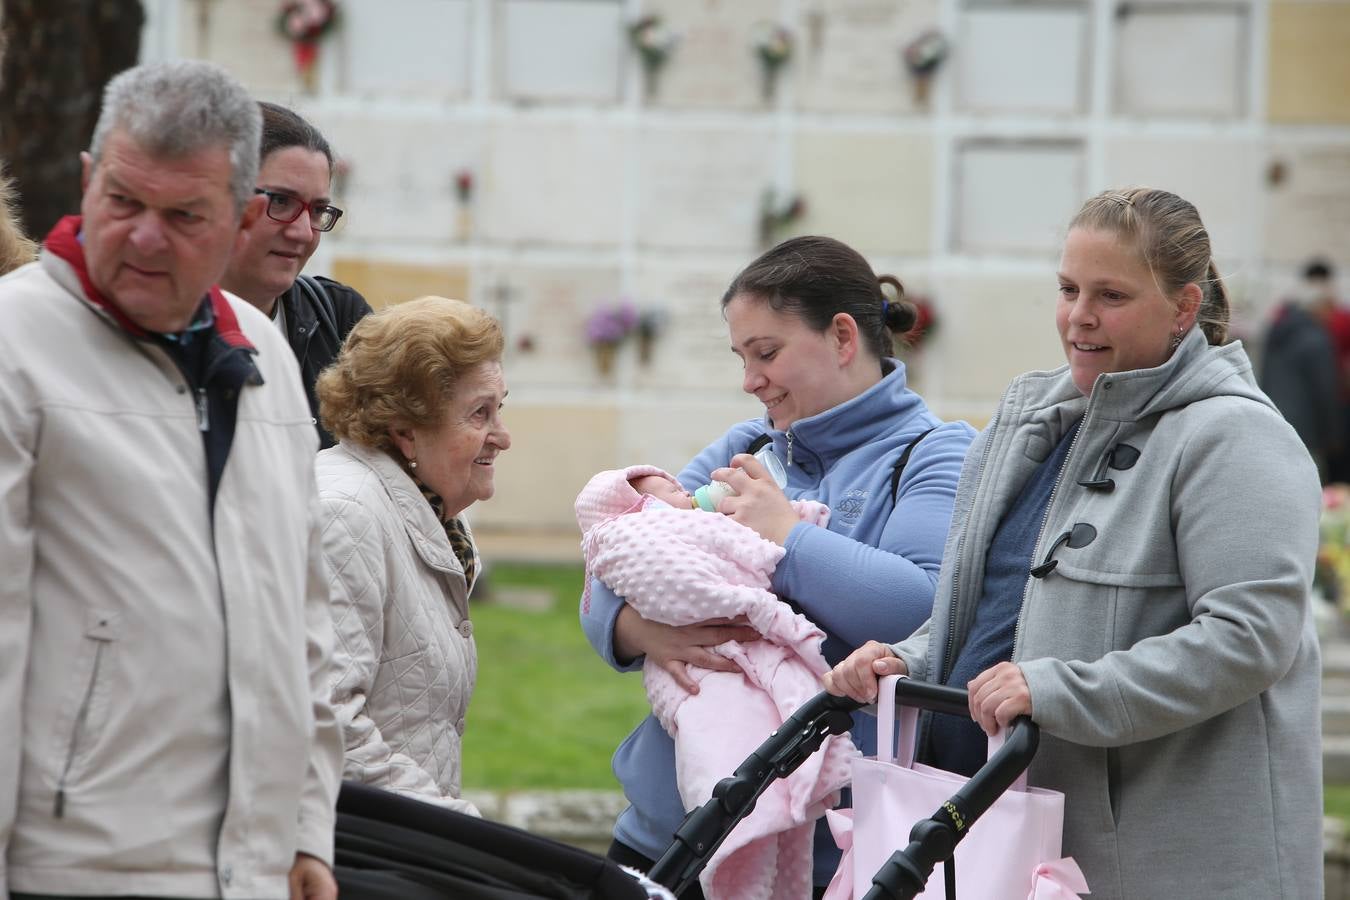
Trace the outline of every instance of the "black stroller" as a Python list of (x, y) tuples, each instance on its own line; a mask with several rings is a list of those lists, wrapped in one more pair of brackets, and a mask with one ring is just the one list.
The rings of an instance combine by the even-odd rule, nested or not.
[[(376, 789), (344, 783), (338, 806), (336, 870), (343, 900), (438, 900), (442, 898), (498, 900), (533, 898), (640, 900), (653, 895), (644, 884), (608, 859), (498, 823), (477, 819)], [(667, 850), (648, 873), (648, 879), (677, 895), (695, 882), (711, 857), (771, 783), (794, 772), (829, 736), (849, 730), (858, 702), (822, 693), (802, 706), (728, 777), (717, 783), (710, 800), (687, 816)], [(903, 900), (919, 895), (936, 865), (950, 858), (969, 828), (1030, 764), (1038, 744), (1039, 730), (1028, 718), (1018, 719), (1003, 747), (951, 799), (910, 831), (908, 847), (896, 852), (874, 877), (867, 900)], [(897, 686), (896, 703), (956, 715), (969, 715), (965, 690), (904, 680)]]

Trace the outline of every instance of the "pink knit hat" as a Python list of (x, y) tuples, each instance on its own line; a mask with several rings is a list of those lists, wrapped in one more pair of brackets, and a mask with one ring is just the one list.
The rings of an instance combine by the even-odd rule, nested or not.
[(596, 525), (633, 510), (643, 501), (644, 496), (633, 488), (630, 481), (636, 478), (652, 475), (666, 477), (677, 489), (684, 490), (678, 481), (667, 472), (657, 467), (648, 465), (636, 465), (621, 469), (603, 471), (592, 477), (576, 498), (575, 505), (576, 518), (583, 535)]

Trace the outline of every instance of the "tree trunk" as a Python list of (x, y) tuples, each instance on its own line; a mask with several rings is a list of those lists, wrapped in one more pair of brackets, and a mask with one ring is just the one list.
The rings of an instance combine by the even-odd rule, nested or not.
[(81, 192), (79, 152), (88, 148), (99, 111), (103, 88), (111, 77), (137, 62), (145, 14), (140, 0), (1, 0), (3, 12), (0, 28), (5, 44), (0, 69), (0, 159), (4, 160), (17, 189), (24, 228), (33, 237), (42, 238), (63, 215), (78, 212)]

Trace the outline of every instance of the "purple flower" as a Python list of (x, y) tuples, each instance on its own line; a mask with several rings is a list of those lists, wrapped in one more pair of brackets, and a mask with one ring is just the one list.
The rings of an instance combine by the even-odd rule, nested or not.
[(588, 342), (594, 345), (619, 343), (635, 330), (638, 322), (638, 312), (630, 300), (624, 299), (613, 304), (597, 307), (586, 320), (585, 331)]

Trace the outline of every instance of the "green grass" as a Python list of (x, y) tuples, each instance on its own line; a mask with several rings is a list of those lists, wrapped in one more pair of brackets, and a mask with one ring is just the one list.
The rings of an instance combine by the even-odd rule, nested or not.
[(648, 711), (639, 673), (617, 674), (594, 653), (581, 631), (576, 612), (584, 578), (581, 567), (496, 565), (489, 572), (491, 591), (499, 594), (514, 587), (551, 591), (555, 598), (550, 608), (538, 611), (475, 601), (471, 610), (479, 662), (477, 686), (469, 710), (463, 753), (463, 785), (467, 788), (618, 788), (609, 766), (614, 749)]
[(1350, 784), (1340, 784), (1326, 783), (1324, 787), (1324, 810), (1326, 815), (1338, 818), (1350, 825)]

